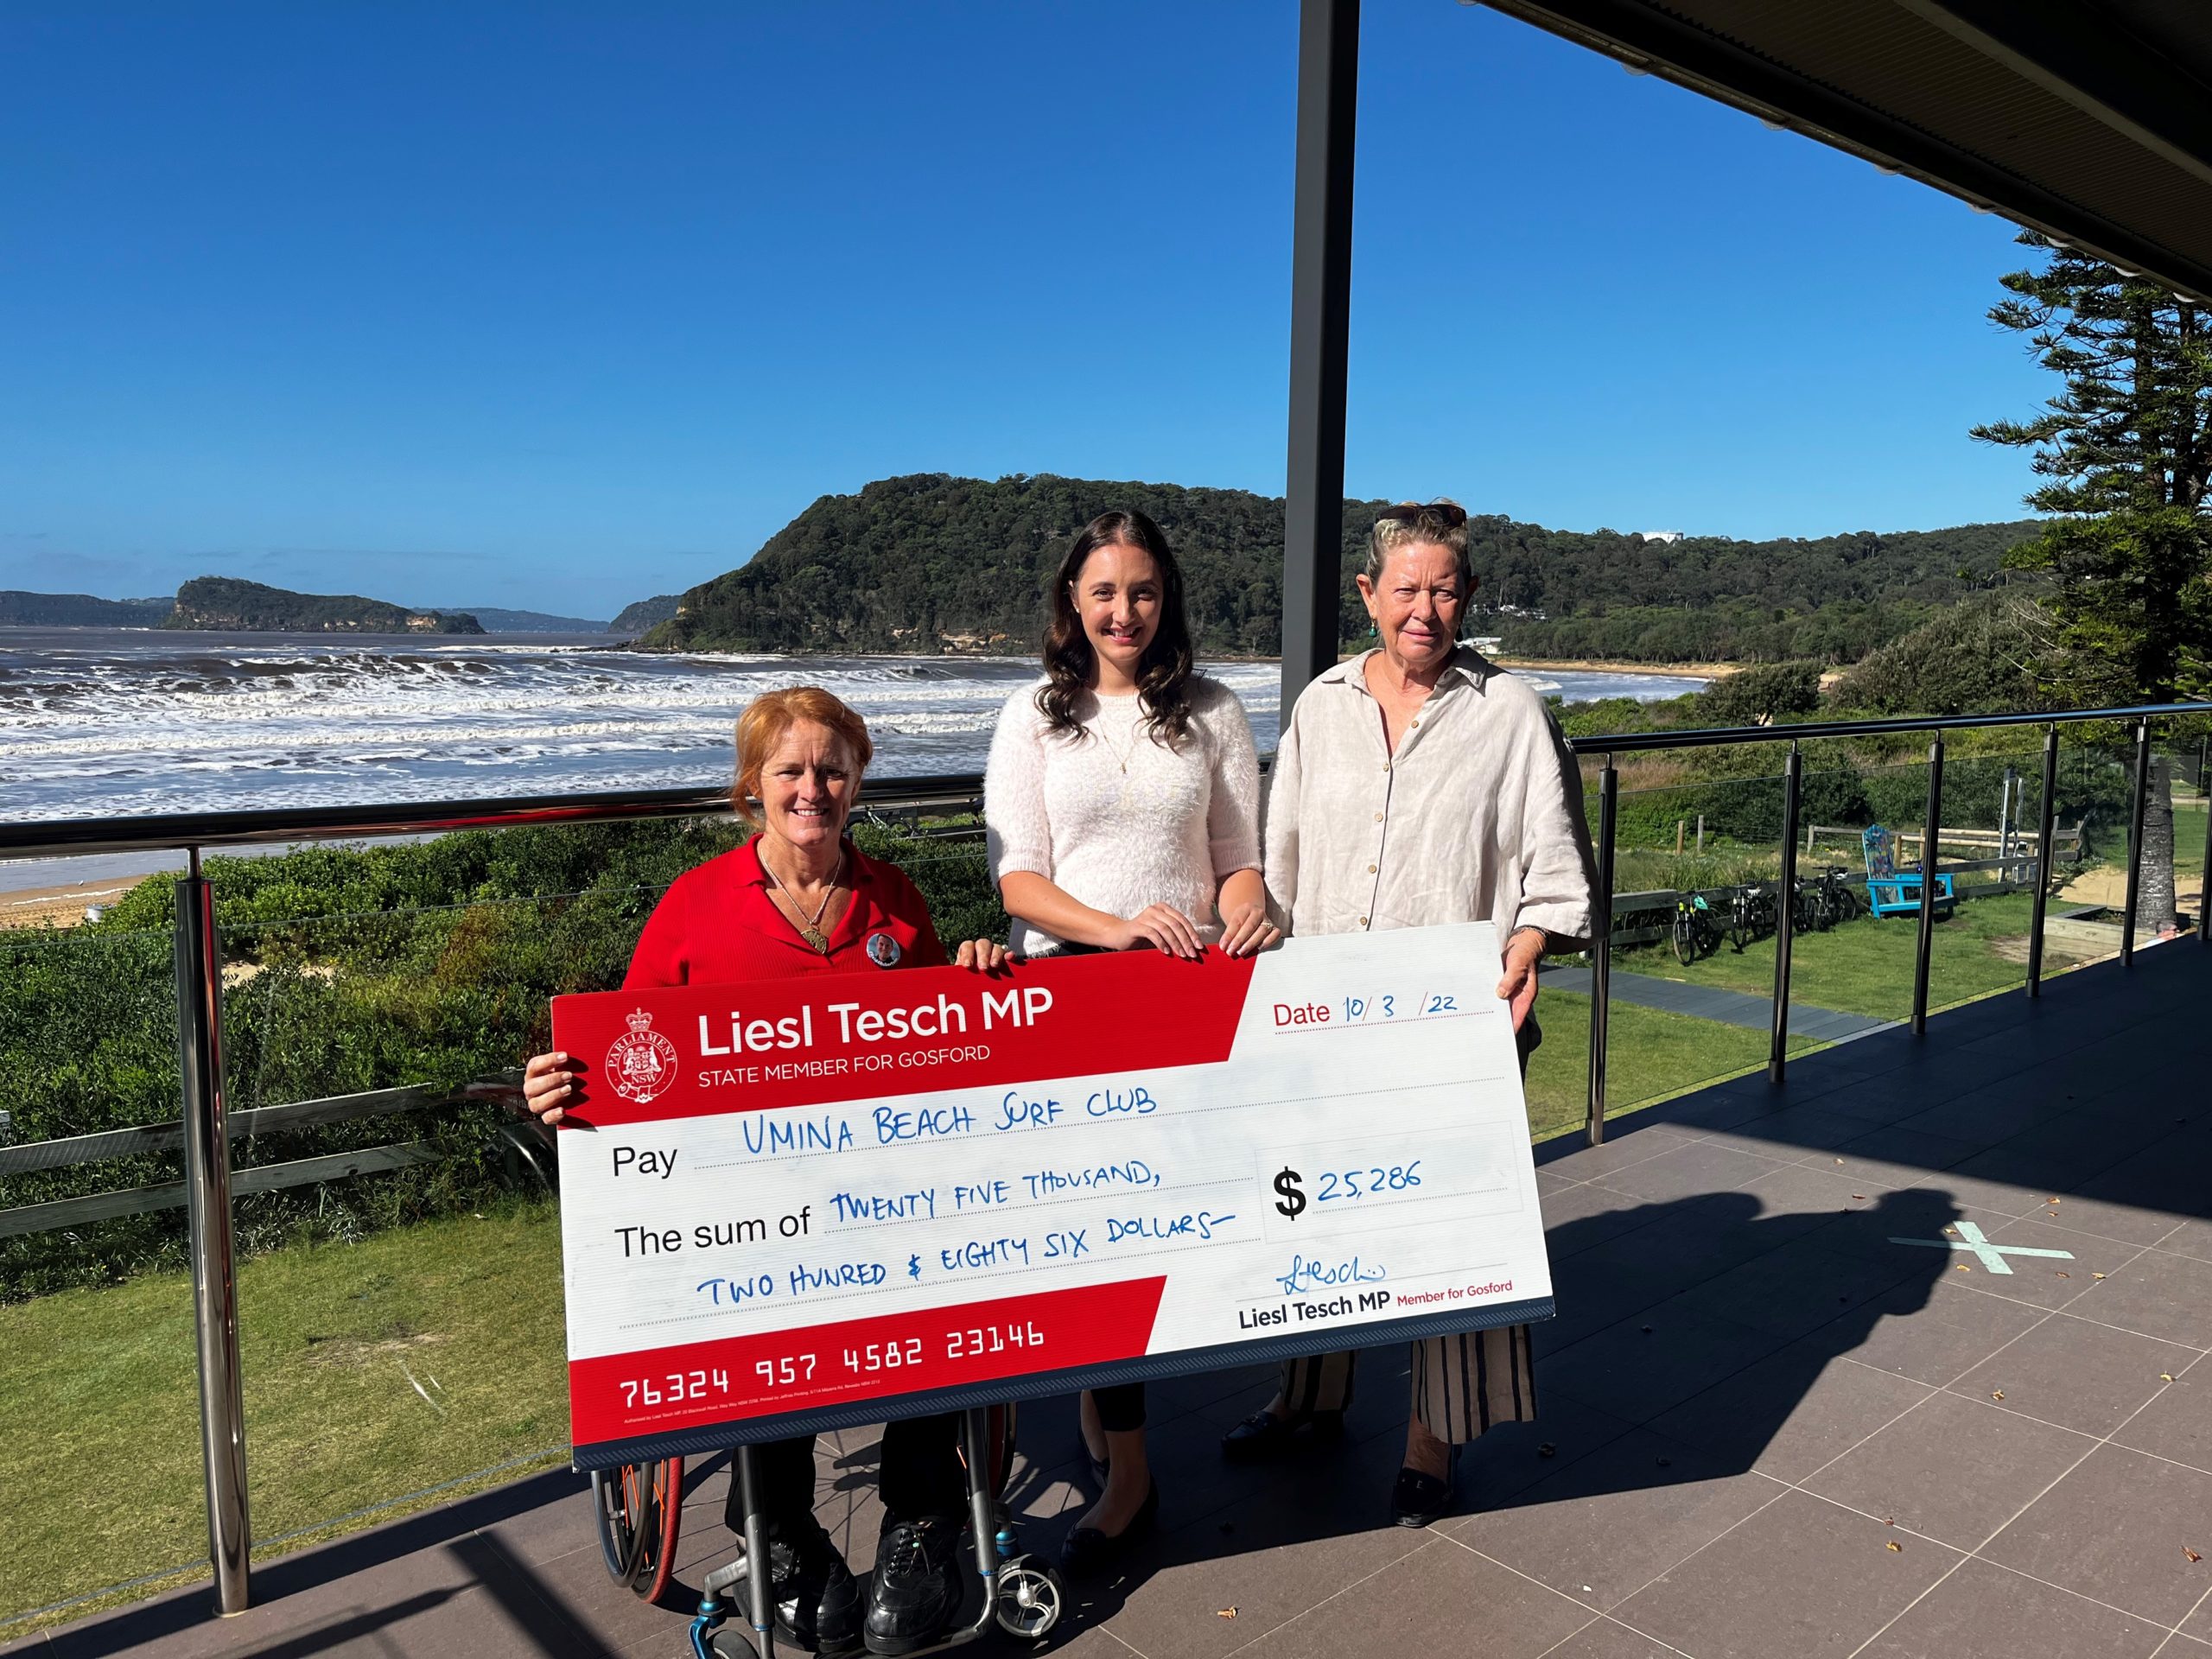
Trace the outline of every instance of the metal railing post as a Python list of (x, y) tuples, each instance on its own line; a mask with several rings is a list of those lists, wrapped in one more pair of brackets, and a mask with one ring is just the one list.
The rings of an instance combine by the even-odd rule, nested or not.
[(1802, 754), (1800, 746), (1793, 741), (1785, 760), (1782, 836), (1782, 858), (1777, 899), (1777, 929), (1769, 1071), (1770, 1082), (1778, 1084), (1784, 1081), (1789, 1026), (1789, 1001), (1796, 913), (1797, 857), (1796, 837), (1802, 792)]
[(2055, 724), (2047, 728), (2044, 740), (2036, 874), (2028, 950), (2026, 994), (2031, 998), (2039, 997), (2044, 954), (2044, 936), (2055, 832), (2055, 804), (2059, 755), (2059, 730)]
[(192, 849), (188, 873), (175, 887), (175, 963), (189, 1250), (192, 1268), (208, 1535), (219, 1614), (229, 1616), (245, 1611), (249, 1600), (250, 1532), (240, 1379), (228, 1138), (220, 1040), (221, 969), (212, 890), (201, 874), (199, 850)]
[(2128, 858), (2120, 957), (2123, 967), (2131, 966), (2134, 951), (2134, 935), (2139, 894), (2143, 839), (2147, 803), (2150, 753), (2149, 721), (2139, 721), (2136, 732), (2136, 752), (2130, 823)]
[(2198, 936), (2200, 944), (2212, 944), (2212, 804), (2208, 804), (2204, 856), (2201, 869), (2198, 921)]
[(1911, 1020), (1911, 1030), (1916, 1036), (1926, 1035), (1934, 919), (1940, 854), (1940, 823), (1944, 744), (1940, 731), (1931, 740), (1929, 753), (1929, 779), (1921, 860), (1921, 889)]
[(1590, 1146), (1600, 1145), (1604, 1138), (1606, 1092), (1607, 1042), (1618, 779), (1611, 755), (1607, 754), (1599, 774), (1599, 804), (1598, 848), (1598, 889), (1593, 896), (1592, 955), (1592, 961), (1586, 1138)]

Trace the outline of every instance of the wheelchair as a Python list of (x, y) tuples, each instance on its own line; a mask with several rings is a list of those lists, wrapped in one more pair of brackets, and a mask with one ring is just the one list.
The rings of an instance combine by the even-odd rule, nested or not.
[[(1014, 1448), (1015, 1408), (1007, 1405), (963, 1410), (958, 1447), (967, 1478), (969, 1515), (967, 1543), (975, 1571), (966, 1611), (938, 1643), (917, 1650), (911, 1659), (969, 1643), (996, 1629), (1022, 1640), (1041, 1642), (1058, 1625), (1068, 1601), (1058, 1569), (1039, 1557), (1021, 1553), (1004, 1496)], [(601, 1554), (611, 1577), (648, 1601), (662, 1602), (671, 1588), (683, 1503), (683, 1459), (592, 1471), (594, 1510)], [(732, 1478), (739, 1483), (746, 1522), (742, 1553), (707, 1575), (688, 1638), (694, 1659), (776, 1659), (774, 1618), (767, 1582), (752, 1580), (748, 1562), (766, 1560), (766, 1519), (753, 1499), (754, 1452), (746, 1446), (733, 1454)]]

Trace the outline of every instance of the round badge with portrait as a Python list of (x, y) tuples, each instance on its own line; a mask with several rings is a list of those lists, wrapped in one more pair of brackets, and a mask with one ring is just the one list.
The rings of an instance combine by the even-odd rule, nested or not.
[(867, 956), (878, 966), (887, 969), (897, 965), (902, 956), (902, 950), (897, 939), (888, 932), (879, 931), (869, 935), (865, 946)]

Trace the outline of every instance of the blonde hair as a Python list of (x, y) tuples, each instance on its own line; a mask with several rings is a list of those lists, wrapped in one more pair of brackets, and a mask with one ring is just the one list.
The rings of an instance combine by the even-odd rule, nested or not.
[(1397, 503), (1376, 518), (1371, 530), (1364, 573), (1370, 583), (1378, 582), (1389, 553), (1408, 546), (1431, 544), (1444, 547), (1454, 556), (1464, 598), (1472, 594), (1475, 583), (1471, 561), (1467, 515), (1456, 502), (1442, 498), (1426, 505), (1411, 502)]
[(757, 828), (762, 822), (749, 803), (758, 795), (765, 766), (791, 728), (803, 721), (820, 724), (832, 732), (847, 748), (856, 774), (863, 773), (873, 757), (873, 745), (863, 718), (830, 691), (816, 686), (800, 686), (762, 693), (745, 708), (736, 723), (737, 759), (732, 803), (738, 817)]

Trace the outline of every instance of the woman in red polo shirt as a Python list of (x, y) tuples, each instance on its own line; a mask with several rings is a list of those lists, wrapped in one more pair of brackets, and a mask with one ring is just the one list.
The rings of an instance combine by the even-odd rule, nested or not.
[[(900, 870), (863, 855), (843, 834), (873, 749), (863, 720), (827, 690), (806, 686), (763, 694), (738, 720), (737, 810), (760, 829), (753, 840), (679, 876), (650, 916), (632, 957), (624, 988), (742, 982), (791, 974), (838, 974), (948, 963), (921, 894)], [(864, 1646), (874, 1654), (901, 1655), (934, 1643), (959, 1609), (963, 1584), (957, 1547), (966, 1510), (965, 1482), (957, 1451), (958, 1418), (950, 1414), (890, 1423), (884, 1433), (880, 1494), (886, 1510), (868, 1605), (863, 1618), (857, 1584), (815, 1516), (812, 1434), (759, 1446), (760, 1494), (770, 1516), (779, 1624), (786, 1638), (828, 1655)], [(578, 1064), (558, 1052), (531, 1059), (523, 1085), (531, 1109), (549, 1124), (560, 1122)], [(1004, 946), (981, 939), (959, 945), (957, 964), (988, 972), (1007, 962)], [(741, 1535), (743, 1518), (734, 1479), (725, 1520)]]

